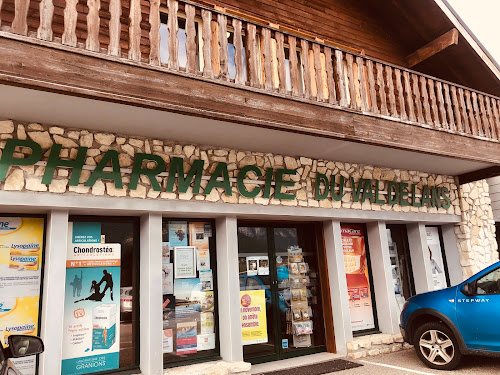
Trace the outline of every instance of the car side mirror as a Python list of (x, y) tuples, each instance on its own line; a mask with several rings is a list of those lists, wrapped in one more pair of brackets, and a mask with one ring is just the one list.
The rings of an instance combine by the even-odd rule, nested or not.
[(16, 358), (39, 354), (44, 351), (44, 346), (43, 342), (40, 338), (35, 336), (21, 335), (13, 335), (8, 337), (8, 343), (11, 355), (11, 357)]
[(473, 285), (472, 283), (466, 283), (462, 288), (461, 292), (465, 295), (468, 296), (472, 296), (474, 294), (474, 290)]

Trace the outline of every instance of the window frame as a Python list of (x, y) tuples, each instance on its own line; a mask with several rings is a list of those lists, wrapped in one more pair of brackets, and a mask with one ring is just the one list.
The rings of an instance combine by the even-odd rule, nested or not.
[(215, 219), (198, 217), (199, 218), (188, 217), (162, 216), (162, 232), (163, 230), (163, 223), (170, 221), (185, 221), (189, 224), (191, 222), (209, 222), (212, 229), (212, 235), (209, 240), (209, 248), (212, 254), (212, 248), (215, 250), (214, 255), (215, 261), (211, 263), (214, 293), (214, 317), (215, 349), (214, 347), (215, 353), (213, 354), (200, 355), (199, 357), (189, 357), (183, 358), (181, 357), (177, 360), (166, 362), (163, 357), (164, 353), (162, 351), (162, 358), (163, 370), (167, 369), (221, 360), (220, 351), (219, 313), (218, 291), (217, 258), (217, 248)]

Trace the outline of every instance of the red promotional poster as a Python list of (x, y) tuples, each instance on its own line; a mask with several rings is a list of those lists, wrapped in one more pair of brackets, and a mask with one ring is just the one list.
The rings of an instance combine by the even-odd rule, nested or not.
[(347, 282), (352, 327), (353, 331), (357, 331), (375, 328), (370, 287), (363, 225), (343, 225), (341, 228), (345, 270)]
[(197, 322), (183, 322), (181, 323), (177, 323), (177, 354), (188, 354), (197, 352)]

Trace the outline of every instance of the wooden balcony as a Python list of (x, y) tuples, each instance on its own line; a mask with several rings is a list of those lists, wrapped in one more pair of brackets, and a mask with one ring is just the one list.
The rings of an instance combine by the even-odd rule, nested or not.
[[(76, 70), (79, 65), (93, 65), (94, 71), (103, 73), (95, 77), (102, 81), (112, 100), (127, 101), (122, 93), (114, 92), (113, 74), (119, 72), (109, 64), (122, 64), (123, 85), (130, 73), (130, 87), (147, 94), (155, 89), (147, 85), (148, 70), (158, 82), (159, 74), (195, 79), (199, 84), (216, 83), (226, 89), (244, 90), (249, 94), (270, 95), (301, 107), (304, 103), (318, 107), (318, 122), (324, 121), (326, 108), (336, 115), (341, 111), (364, 117), (375, 126), (357, 134), (339, 118), (340, 125), (328, 136), (402, 148), (500, 164), (500, 98), (374, 59), (315, 40), (299, 37), (273, 26), (260, 24), (213, 8), (206, 8), (186, 1), (90, 0), (83, 6), (75, 0), (43, 0), (39, 3), (27, 0), (3, 0), (0, 4), (0, 52), (4, 57), (0, 63), (1, 81), (35, 87), (34, 80), (45, 80), (45, 89), (88, 95), (76, 87), (96, 85), (89, 69)], [(370, 139), (382, 120), (392, 121), (408, 136), (384, 135), (386, 141)], [(287, 121), (292, 131), (307, 132), (307, 123), (303, 120)], [(412, 142), (424, 142), (434, 137), (441, 142), (436, 147), (412, 146)], [(132, 67), (140, 68), (145, 80), (142, 87), (132, 77)], [(29, 47), (27, 51), (15, 51), (14, 44), (21, 42)], [(72, 61), (67, 52), (89, 58)], [(61, 59), (68, 66), (74, 65), (73, 77), (67, 74), (70, 68), (63, 68)], [(260, 126), (272, 126), (272, 122), (263, 117)], [(267, 110), (279, 112), (279, 103)], [(443, 133), (461, 137), (448, 138), (438, 135)], [(258, 118), (258, 108), (248, 116)], [(390, 124), (392, 135), (399, 129)], [(81, 84), (76, 80), (86, 74)], [(169, 86), (175, 86), (176, 79), (172, 79)], [(151, 101), (142, 105), (155, 106)], [(247, 99), (239, 101), (243, 107)], [(419, 141), (413, 137), (421, 133)], [(23, 81), (23, 75), (32, 81)], [(165, 109), (175, 109), (173, 104)], [(486, 155), (490, 149), (494, 155)], [(193, 96), (194, 108), (197, 99)], [(140, 71), (134, 71), (137, 78)]]

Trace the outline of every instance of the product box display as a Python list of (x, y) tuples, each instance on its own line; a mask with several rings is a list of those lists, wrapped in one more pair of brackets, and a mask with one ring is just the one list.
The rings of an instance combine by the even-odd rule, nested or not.
[(108, 349), (116, 342), (116, 326), (117, 308), (116, 304), (102, 304), (92, 309), (92, 350), (101, 349)]

